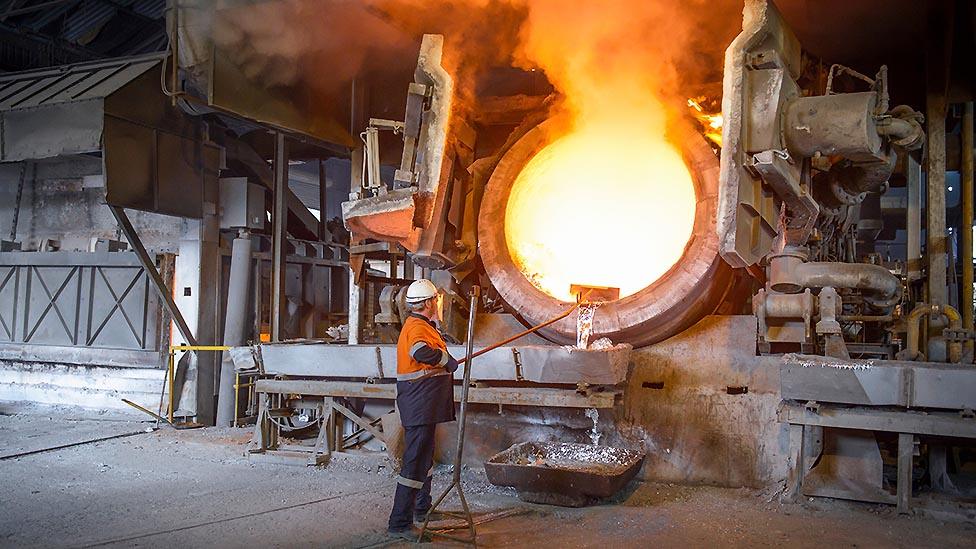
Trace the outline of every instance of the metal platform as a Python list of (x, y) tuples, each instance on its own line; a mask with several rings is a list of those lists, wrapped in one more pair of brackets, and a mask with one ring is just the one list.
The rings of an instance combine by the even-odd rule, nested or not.
[[(856, 406), (852, 407), (784, 402), (778, 413), (779, 421), (790, 424), (789, 477), (787, 495), (795, 500), (801, 495), (812, 495), (896, 504), (898, 512), (907, 513), (911, 511), (912, 469), (917, 434), (976, 439), (976, 418), (956, 412), (922, 412), (873, 408)], [(838, 475), (847, 466), (863, 467), (862, 462), (880, 465), (880, 456), (873, 456), (877, 451), (877, 445), (857, 443), (857, 434), (875, 431), (898, 433), (897, 470), (897, 489), (894, 495), (881, 489), (880, 468), (875, 471), (859, 471), (878, 477), (873, 484), (862, 475)], [(847, 436), (828, 457), (833, 461), (829, 465), (835, 478), (831, 485), (810, 486), (805, 484), (813, 470), (812, 455), (820, 452), (811, 451), (810, 445), (819, 445), (822, 452), (824, 442), (822, 436), (810, 437), (811, 429), (821, 429), (826, 427), (841, 430), (842, 436)]]
[[(342, 452), (353, 435), (343, 436), (340, 423), (345, 418), (357, 426), (360, 432), (366, 432), (389, 446), (383, 417), (369, 418), (354, 412), (344, 399), (368, 399), (393, 401), (396, 397), (396, 385), (392, 383), (369, 383), (362, 381), (344, 381), (325, 379), (259, 379), (255, 383), (259, 406), (254, 435), (247, 454), (254, 460), (297, 465), (321, 465), (326, 463), (335, 452)], [(622, 398), (622, 390), (585, 390), (538, 387), (473, 387), (469, 389), (468, 402), (475, 404), (558, 407), (563, 408), (613, 408)], [(319, 418), (318, 433), (313, 445), (282, 444), (279, 418), (292, 415), (292, 406), (299, 406), (304, 409), (315, 408)], [(461, 386), (455, 386), (454, 401), (461, 401)]]
[[(498, 348), (478, 357), (473, 366), (472, 379), (487, 381), (523, 381), (551, 384), (571, 384), (584, 383), (602, 385), (614, 385), (625, 382), (632, 348), (628, 345), (620, 345), (604, 350), (581, 349), (570, 346), (548, 345), (527, 345)], [(396, 374), (396, 347), (392, 345), (337, 345), (318, 342), (260, 344), (252, 354), (255, 364), (242, 363), (238, 353), (234, 363), (239, 370), (258, 366), (264, 374), (309, 377), (392, 379)], [(464, 356), (464, 347), (449, 345), (448, 350), (455, 357)], [(461, 380), (462, 372), (461, 368), (455, 374), (455, 379)]]
[(920, 408), (961, 409), (976, 409), (976, 369), (972, 365), (880, 360), (847, 360), (820, 356), (788, 354), (784, 356), (780, 370), (782, 399), (789, 400), (825, 402), (870, 406), (896, 406)]

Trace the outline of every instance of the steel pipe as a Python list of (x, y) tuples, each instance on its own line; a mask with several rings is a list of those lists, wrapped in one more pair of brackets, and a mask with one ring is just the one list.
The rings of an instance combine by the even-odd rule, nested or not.
[(775, 318), (803, 318), (811, 315), (814, 305), (814, 300), (812, 294), (808, 293), (801, 293), (797, 294), (767, 294), (765, 297), (764, 309), (766, 317)]
[(869, 304), (876, 307), (885, 308), (893, 306), (901, 298), (901, 281), (883, 266), (863, 263), (804, 262), (804, 254), (795, 249), (787, 248), (784, 253), (774, 257), (770, 262), (770, 287), (777, 292), (790, 293), (797, 293), (806, 288), (821, 288), (828, 287), (861, 290)]
[(879, 134), (888, 137), (895, 145), (907, 148), (913, 150), (920, 148), (924, 140), (924, 132), (918, 122), (913, 119), (909, 119), (893, 117), (889, 117), (883, 119), (878, 122), (877, 130)]
[[(962, 328), (962, 321), (960, 313), (953, 307), (949, 305), (942, 305), (940, 308), (944, 316), (948, 318), (950, 329), (959, 330)], [(948, 344), (949, 352), (949, 361), (953, 363), (960, 363), (962, 360), (962, 343), (958, 341), (952, 341)]]
[[(242, 230), (238, 237), (233, 240), (224, 323), (223, 346), (237, 346), (245, 343), (245, 338), (248, 298), (250, 291), (251, 253), (251, 240), (248, 232)], [(236, 413), (236, 378), (234, 365), (229, 353), (225, 351), (221, 359), (216, 420), (216, 426), (232, 426)]]
[(891, 322), (894, 320), (894, 316), (890, 314), (886, 315), (838, 315), (836, 320), (843, 322), (881, 322), (879, 323)]
[[(907, 324), (906, 349), (904, 353), (900, 353), (899, 359), (915, 361), (925, 358), (920, 352), (920, 326), (922, 317), (926, 315), (942, 315), (948, 320), (950, 328), (956, 330), (960, 329), (962, 324), (959, 312), (953, 307), (946, 305), (932, 305), (921, 303), (916, 306), (907, 317)], [(950, 342), (949, 347), (949, 361), (953, 363), (961, 363), (962, 349), (962, 342)]]
[(833, 263), (813, 262), (803, 264), (797, 267), (796, 275), (802, 287), (817, 288), (829, 287), (855, 289), (865, 293), (865, 299), (873, 305), (881, 307), (889, 307), (895, 304), (901, 295), (901, 285), (900, 280), (883, 266), (863, 263)]

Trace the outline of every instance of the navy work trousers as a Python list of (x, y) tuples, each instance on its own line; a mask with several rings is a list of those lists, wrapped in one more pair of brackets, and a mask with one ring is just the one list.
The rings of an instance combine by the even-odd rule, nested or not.
[(389, 530), (403, 530), (412, 526), (415, 515), (425, 515), (431, 508), (431, 486), (434, 444), (435, 424), (404, 427), (405, 446), (400, 474), (397, 478), (397, 483), (393, 507), (388, 524)]

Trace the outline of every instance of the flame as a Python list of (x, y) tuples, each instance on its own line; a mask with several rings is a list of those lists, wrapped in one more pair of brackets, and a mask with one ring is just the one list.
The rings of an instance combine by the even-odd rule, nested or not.
[(689, 98), (687, 101), (688, 106), (694, 110), (693, 114), (697, 120), (701, 123), (705, 137), (721, 147), (722, 143), (722, 135), (723, 117), (721, 112), (707, 114), (702, 106), (705, 99), (703, 96), (697, 98)]
[(661, 277), (681, 258), (694, 226), (696, 197), (692, 178), (677, 147), (666, 138), (669, 115), (663, 91), (670, 70), (664, 50), (673, 47), (665, 36), (647, 32), (648, 25), (656, 25), (663, 9), (670, 9), (666, 2), (579, 3), (570, 9), (558, 0), (535, 0), (529, 4), (527, 24), (522, 30), (521, 59), (524, 68), (541, 68), (566, 99), (566, 116), (572, 121), (529, 161), (514, 182), (504, 219), (507, 245), (517, 266), (536, 287), (554, 297), (570, 302), (569, 284), (619, 287), (621, 297), (636, 293)]

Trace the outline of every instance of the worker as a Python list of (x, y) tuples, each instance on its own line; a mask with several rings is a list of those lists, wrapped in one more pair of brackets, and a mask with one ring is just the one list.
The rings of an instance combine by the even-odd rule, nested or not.
[(397, 394), (396, 401), (404, 431), (404, 451), (388, 528), (389, 535), (414, 541), (418, 539), (419, 530), (413, 521), (423, 522), (431, 506), (431, 487), (435, 430), (436, 424), (455, 420), (453, 374), (458, 369), (458, 362), (448, 353), (445, 341), (438, 331), (436, 322), (440, 319), (440, 295), (435, 285), (429, 280), (421, 279), (413, 282), (407, 289), (406, 300), (409, 315), (402, 328), (397, 345)]

